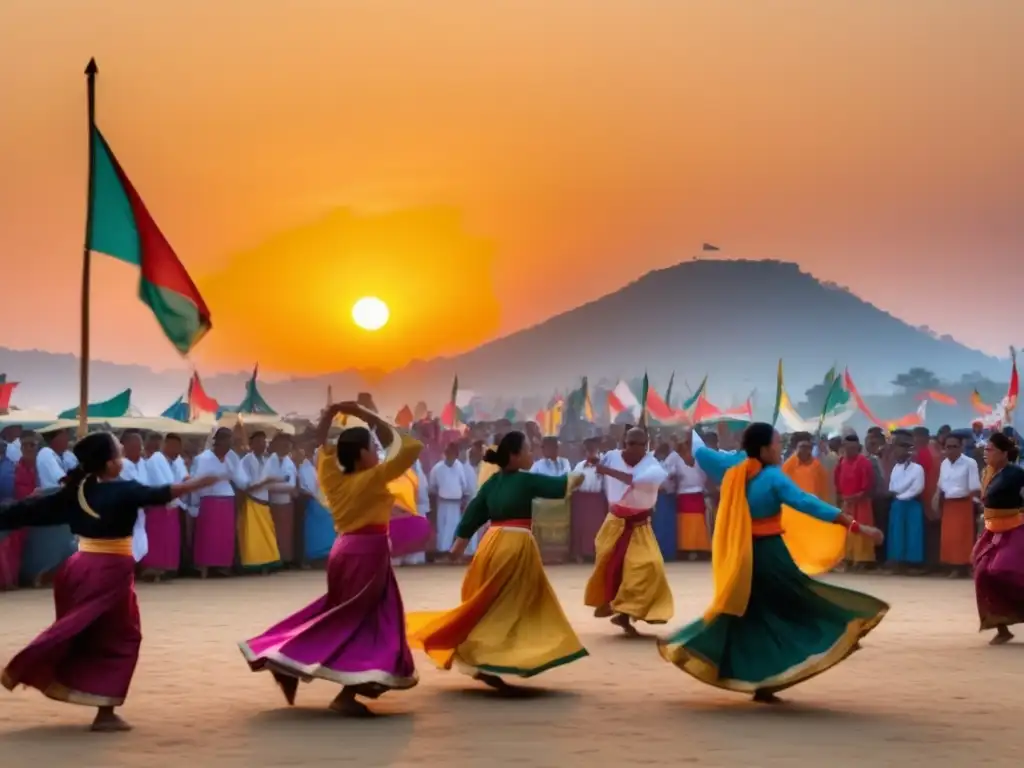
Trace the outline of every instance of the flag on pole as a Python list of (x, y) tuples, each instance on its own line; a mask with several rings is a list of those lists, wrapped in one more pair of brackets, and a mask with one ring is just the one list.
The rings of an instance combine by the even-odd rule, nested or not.
[(646, 370), (642, 381), (640, 401), (640, 410), (639, 425), (644, 428), (646, 428), (648, 420), (647, 406), (649, 390), (649, 379)]
[(778, 420), (782, 403), (784, 389), (783, 366), (783, 361), (780, 357), (778, 364), (777, 371), (777, 390), (776, 394), (771, 425), (775, 426)]
[(664, 403), (671, 409), (671, 403), (673, 386), (674, 382), (674, 371), (672, 371), (668, 385), (666, 389)]
[(442, 425), (451, 429), (457, 429), (461, 420), (457, 402), (459, 387), (458, 378), (456, 374), (453, 380), (449, 401), (442, 410), (441, 417), (441, 421)]
[(702, 246), (702, 252), (717, 252), (721, 250), (718, 246), (705, 242)]
[(695, 407), (701, 397), (705, 395), (708, 376), (706, 374), (696, 391), (691, 394), (689, 398), (684, 401), (681, 407), (681, 410), (688, 411)]
[(86, 245), (89, 250), (109, 256), (137, 267), (140, 273), (138, 293), (140, 300), (149, 307), (166, 336), (181, 354), (187, 354), (212, 327), (210, 313), (193, 281), (143, 203), (97, 126), (91, 124), (90, 155), (91, 181), (88, 197), (89, 234)]
[(849, 399), (849, 395), (843, 389), (843, 379), (837, 375), (834, 366), (826, 378), (826, 382), (831, 378), (831, 383), (827, 393), (821, 414), (818, 424), (817, 434), (820, 435), (823, 429), (826, 420), (831, 413), (839, 408), (845, 401)]
[(9, 410), (11, 397), (18, 384), (17, 382), (6, 382), (6, 376), (4, 376), (2, 381), (0, 381), (0, 414), (5, 413)]

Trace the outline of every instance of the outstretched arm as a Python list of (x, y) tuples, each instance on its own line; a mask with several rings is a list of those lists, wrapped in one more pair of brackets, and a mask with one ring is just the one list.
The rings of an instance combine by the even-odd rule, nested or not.
[(691, 433), (692, 437), (693, 453), (694, 458), (704, 473), (716, 484), (720, 484), (725, 474), (729, 469), (743, 461), (745, 457), (742, 453), (719, 451), (708, 448), (698, 433), (694, 429)]

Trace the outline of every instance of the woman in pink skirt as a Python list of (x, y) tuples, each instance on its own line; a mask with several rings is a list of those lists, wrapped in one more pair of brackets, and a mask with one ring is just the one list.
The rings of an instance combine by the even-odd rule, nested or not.
[[(397, 439), (391, 426), (372, 413), (351, 402), (333, 405), (324, 412), (318, 428), (318, 478), (339, 535), (332, 549), (327, 566), (327, 592), (311, 604), (239, 647), (253, 671), (271, 670), (288, 703), (293, 705), (299, 682), (323, 679), (343, 686), (330, 708), (346, 716), (365, 716), (372, 713), (356, 697), (375, 699), (388, 690), (412, 688), (419, 681), (406, 638), (404, 608), (391, 564), (388, 528), (395, 500), (389, 485), (413, 466), (423, 445), (405, 434)], [(355, 416), (371, 426), (390, 457), (381, 462), (368, 429), (359, 426), (343, 430), (335, 446), (327, 444), (328, 433), (337, 414)]]
[(65, 561), (55, 575), (53, 590), (57, 620), (8, 663), (0, 676), (0, 683), (10, 691), (20, 685), (33, 687), (54, 700), (98, 708), (92, 727), (96, 731), (126, 731), (130, 727), (113, 711), (125, 702), (138, 657), (141, 640), (140, 617), (134, 589), (135, 561), (132, 552), (132, 533), (139, 508), (167, 504), (173, 499), (217, 481), (216, 477), (154, 488), (121, 479), (121, 447), (109, 433), (95, 433), (79, 441), (74, 450), (79, 466), (66, 475), (64, 488), (50, 495), (34, 496), (0, 509), (0, 531), (32, 526), (68, 525), (78, 538), (78, 551)]

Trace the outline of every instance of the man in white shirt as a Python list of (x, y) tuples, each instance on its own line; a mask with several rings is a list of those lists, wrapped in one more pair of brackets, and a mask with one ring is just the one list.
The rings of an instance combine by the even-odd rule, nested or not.
[[(246, 481), (242, 487), (251, 497), (264, 504), (269, 504), (269, 498), (268, 483), (260, 483), (264, 476), (264, 466), (267, 458), (266, 453), (267, 433), (257, 430), (249, 438), (249, 451), (239, 459), (240, 474)], [(228, 461), (232, 462), (231, 455), (234, 449), (228, 455)]]
[(707, 477), (695, 460), (692, 453), (692, 431), (677, 446), (673, 455), (679, 459), (672, 464), (677, 480), (677, 548), (691, 561), (710, 556), (711, 540), (709, 526), (709, 513), (707, 501), (708, 484)]
[[(597, 536), (595, 569), (586, 586), (585, 605), (595, 608), (596, 617), (612, 617), (612, 622), (629, 634), (636, 634), (631, 622), (639, 620), (649, 623), (664, 623), (672, 618), (674, 611), (673, 598), (666, 578), (663, 559), (653, 534), (650, 522), (658, 490), (668, 476), (657, 459), (647, 452), (648, 438), (644, 428), (631, 428), (625, 435), (623, 449), (607, 452), (596, 470), (605, 478), (606, 493), (611, 511)], [(619, 541), (627, 536), (624, 544)]]
[(470, 492), (463, 465), (458, 459), (458, 442), (452, 441), (445, 446), (443, 460), (432, 467), (428, 477), (428, 488), (435, 512), (435, 521), (437, 536), (437, 552), (446, 552), (450, 550), (455, 540), (455, 532), (461, 517), (464, 502), (469, 496)]
[[(570, 558), (570, 545), (571, 511), (569, 498), (561, 499), (534, 499), (532, 505), (533, 529), (544, 563), (562, 563)], [(534, 462), (531, 468), (531, 473), (554, 477), (566, 476), (571, 472), (571, 466), (567, 458), (559, 455), (560, 447), (558, 438), (554, 436), (546, 436), (541, 439), (542, 457)]]
[(0, 439), (7, 441), (7, 450), (6, 457), (16, 465), (20, 460), (22, 455), (21, 444), (21, 438), (23, 430), (22, 425), (8, 425), (0, 429)]
[[(463, 462), (468, 490), (467, 504), (475, 497), (480, 485), (480, 472), (483, 465), (482, 458), (484, 450), (484, 444), (482, 440), (474, 440), (466, 452), (466, 457)], [(474, 556), (480, 541), (487, 528), (485, 524), (474, 534), (466, 548), (465, 555), (468, 559)]]
[(939, 479), (939, 507), (941, 514), (940, 563), (952, 568), (951, 577), (969, 575), (972, 552), (976, 536), (975, 507), (980, 496), (981, 486), (977, 462), (963, 455), (961, 437), (949, 433), (944, 440), (945, 457), (940, 466)]
[[(155, 582), (178, 572), (181, 560), (181, 515), (186, 505), (182, 499), (175, 499), (165, 507), (146, 509), (145, 522), (148, 544), (148, 553), (142, 562), (143, 576), (150, 576)], [(161, 440), (159, 434), (151, 433), (146, 442), (148, 457), (145, 461), (145, 469), (150, 485), (156, 486), (169, 485), (183, 482), (188, 475), (181, 457), (182, 442), (179, 435), (170, 432)]]
[(198, 455), (194, 461), (191, 473), (192, 477), (217, 476), (221, 481), (199, 491), (199, 511), (195, 521), (193, 548), (193, 563), (200, 573), (201, 578), (205, 578), (211, 568), (224, 575), (229, 575), (235, 559), (236, 521), (235, 486), (243, 488), (248, 484), (248, 478), (228, 458), (232, 441), (232, 433), (230, 429), (222, 427), (215, 432), (211, 448)]
[(608, 513), (608, 504), (605, 492), (605, 478), (596, 471), (602, 457), (600, 450), (601, 442), (600, 438), (592, 437), (584, 440), (585, 458), (574, 467), (574, 473), (583, 475), (583, 482), (570, 498), (571, 521), (570, 528), (570, 555), (578, 563), (595, 559), (595, 542), (597, 534)]
[[(143, 454), (143, 443), (141, 435), (137, 430), (130, 429), (124, 431), (121, 438), (122, 448), (122, 466), (120, 479), (126, 481), (134, 481), (143, 485), (151, 485), (146, 470), (146, 464)], [(132, 536), (132, 549), (136, 562), (141, 562), (149, 552), (148, 537), (146, 530), (146, 515), (144, 509), (139, 509)]]
[(269, 500), (271, 512), (274, 522), (281, 562), (286, 565), (297, 563), (301, 557), (302, 545), (297, 540), (297, 531), (301, 530), (301, 525), (297, 525), (294, 499), (298, 492), (298, 471), (290, 456), (292, 445), (291, 437), (281, 431), (272, 439), (270, 455), (266, 459), (261, 480), (269, 484)]
[(894, 568), (899, 569), (906, 565), (919, 569), (924, 563), (924, 515), (921, 496), (925, 488), (924, 468), (912, 461), (912, 439), (908, 432), (902, 430), (893, 433), (893, 450), (895, 462), (890, 478), (889, 490), (893, 498), (890, 510), (889, 529), (886, 542), (888, 560)]
[(68, 471), (77, 466), (77, 461), (69, 461), (68, 456), (69, 435), (67, 431), (62, 429), (44, 435), (47, 445), (39, 450), (36, 461), (39, 488), (44, 491), (59, 489), (62, 481)]

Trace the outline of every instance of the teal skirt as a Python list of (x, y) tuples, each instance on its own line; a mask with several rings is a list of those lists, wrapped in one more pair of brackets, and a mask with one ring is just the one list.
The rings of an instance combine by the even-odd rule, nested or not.
[(709, 622), (699, 619), (659, 642), (659, 651), (664, 658), (702, 682), (728, 690), (747, 693), (773, 693), (800, 683), (836, 665), (859, 647), (859, 641), (882, 620), (890, 606), (874, 597), (814, 580), (798, 569), (781, 536), (754, 539), (751, 595), (744, 616), (719, 615)]

